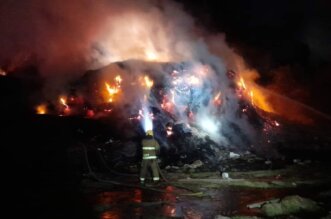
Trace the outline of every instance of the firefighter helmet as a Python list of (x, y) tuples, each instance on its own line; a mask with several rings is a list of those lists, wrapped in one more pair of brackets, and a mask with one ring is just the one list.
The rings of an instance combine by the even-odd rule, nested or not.
[(147, 130), (146, 133), (147, 136), (153, 136), (153, 131), (151, 130)]

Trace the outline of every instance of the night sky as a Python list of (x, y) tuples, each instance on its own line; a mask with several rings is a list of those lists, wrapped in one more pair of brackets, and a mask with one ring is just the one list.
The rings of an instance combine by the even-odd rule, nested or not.
[(331, 82), (331, 46), (330, 42), (331, 36), (331, 2), (326, 0), (312, 1), (308, 0), (298, 1), (288, 1), (284, 0), (270, 1), (254, 0), (206, 1), (177, 0), (185, 4), (184, 8), (196, 17), (196, 23), (214, 32), (224, 32), (230, 45), (235, 48), (237, 52), (243, 56), (250, 66), (257, 69), (261, 75), (260, 83), (268, 86), (276, 91), (313, 106), (321, 111), (331, 114), (331, 105), (326, 97), (330, 92)]

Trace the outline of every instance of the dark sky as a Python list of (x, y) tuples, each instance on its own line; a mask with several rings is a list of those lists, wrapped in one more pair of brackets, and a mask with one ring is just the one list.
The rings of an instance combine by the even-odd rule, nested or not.
[(311, 0), (294, 1), (288, 0), (273, 0), (269, 1), (257, 0), (233, 0), (203, 1), (177, 0), (184, 4), (185, 9), (195, 16), (199, 25), (203, 26), (215, 32), (225, 32), (229, 44), (235, 48), (245, 59), (252, 67), (257, 68), (262, 76), (261, 83), (268, 84), (273, 84), (273, 88), (315, 107), (327, 113), (331, 114), (331, 105), (326, 98), (330, 93), (331, 82), (331, 2), (326, 0), (319, 0), (315, 1)]
[[(184, 3), (186, 9), (197, 17), (197, 22), (211, 30), (217, 32), (221, 31), (225, 32), (230, 43), (255, 47), (258, 49), (269, 51), (278, 60), (280, 64), (287, 63), (304, 58), (301, 56), (315, 56), (313, 58), (330, 60), (329, 56), (330, 54), (329, 38), (331, 35), (331, 27), (330, 18), (331, 2), (318, 0), (316, 1), (305, 0), (301, 1), (284, 1), (280, 0), (274, 1), (250, 0), (212, 1), (197, 1), (193, 4), (191, 0), (178, 0)], [(302, 54), (303, 52), (311, 54)], [(287, 53), (292, 52), (292, 54)]]

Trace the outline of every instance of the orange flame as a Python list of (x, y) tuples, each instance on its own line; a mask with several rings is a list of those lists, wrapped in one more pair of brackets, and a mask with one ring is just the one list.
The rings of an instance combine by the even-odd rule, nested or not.
[(257, 86), (253, 86), (250, 88), (250, 92), (251, 100), (252, 104), (260, 109), (261, 109), (267, 112), (275, 112), (274, 109), (267, 100), (267, 98), (264, 93), (263, 95), (263, 90), (261, 89), (256, 85)]
[(114, 86), (110, 86), (106, 81), (105, 83), (106, 89), (108, 93), (108, 102), (113, 102), (114, 98), (114, 96), (117, 92), (118, 94), (118, 90), (117, 87)]
[[(269, 104), (266, 97), (263, 93), (263, 90), (254, 82), (256, 75), (251, 73), (253, 72), (248, 72), (248, 74), (245, 70), (239, 73), (241, 75), (237, 84), (243, 95), (245, 97), (250, 100), (253, 106), (257, 107), (258, 108), (267, 112), (274, 112), (274, 111), (273, 107)], [(245, 78), (247, 80), (244, 80), (244, 76)]]
[(46, 114), (47, 110), (47, 108), (45, 104), (40, 104), (42, 105), (38, 105), (36, 108), (36, 113), (38, 114), (42, 114), (40, 115)]
[(240, 79), (238, 83), (238, 85), (241, 89), (246, 90), (247, 88), (244, 80), (241, 76)]
[(251, 102), (254, 106), (262, 110), (267, 112), (271, 112), (275, 113), (274, 107), (271, 104), (268, 100), (268, 95), (264, 93), (264, 90), (256, 83), (256, 79), (260, 78), (259, 77), (259, 74), (255, 69), (250, 69), (246, 66), (245, 62), (242, 57), (235, 55), (234, 58), (235, 64), (235, 68), (239, 75), (236, 82), (239, 89), (240, 94), (239, 95), (245, 98)]
[(250, 93), (251, 101), (252, 105), (254, 105), (254, 93), (251, 89)]
[(106, 92), (107, 90), (106, 97), (108, 102), (112, 103), (114, 101), (115, 95), (119, 93), (120, 91), (121, 83), (123, 79), (122, 79), (120, 75), (118, 75), (114, 78), (115, 84), (116, 85), (110, 85), (109, 83), (105, 82)]
[(59, 102), (64, 106), (64, 110), (63, 111), (60, 115), (61, 116), (65, 115), (69, 115), (70, 113), (70, 108), (68, 104), (67, 105), (67, 101), (66, 97), (60, 97)]

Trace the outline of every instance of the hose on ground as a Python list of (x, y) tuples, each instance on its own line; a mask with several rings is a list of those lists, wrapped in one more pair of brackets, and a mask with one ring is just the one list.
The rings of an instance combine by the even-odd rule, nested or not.
[[(91, 167), (88, 155), (88, 153), (87, 149), (85, 145), (82, 145), (82, 146), (84, 150), (84, 155), (85, 161), (88, 171), (89, 176), (90, 176), (95, 180), (102, 183), (112, 184), (115, 185), (128, 187), (135, 188), (140, 188), (140, 189), (153, 191), (155, 192), (168, 193), (168, 191), (166, 191), (159, 189), (147, 187), (146, 186), (133, 184), (115, 181), (113, 180), (106, 180), (99, 177), (95, 174)], [(174, 186), (174, 187), (181, 188), (186, 190), (193, 191), (188, 188), (175, 185), (174, 185), (167, 180), (164, 176), (160, 169), (159, 165), (157, 165), (158, 168), (161, 176), (166, 182)], [(187, 193), (189, 194), (178, 193), (174, 192), (174, 194), (181, 195), (186, 195), (190, 196), (191, 195), (195, 195), (199, 193)]]
[(104, 158), (99, 150), (97, 150), (98, 157), (99, 157), (102, 163), (109, 172), (115, 175), (130, 177), (137, 177), (137, 174), (136, 174), (120, 173), (110, 168)]

